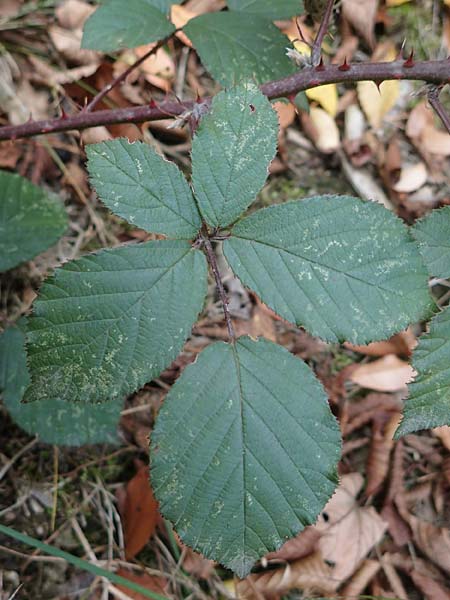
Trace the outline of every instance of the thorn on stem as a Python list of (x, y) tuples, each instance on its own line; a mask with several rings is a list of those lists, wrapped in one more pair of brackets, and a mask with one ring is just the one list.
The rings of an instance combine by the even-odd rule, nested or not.
[(149, 104), (149, 105), (151, 109), (157, 109), (158, 107), (157, 103), (156, 102), (152, 97)]
[(351, 66), (350, 65), (347, 61), (347, 59), (345, 56), (344, 61), (341, 65), (339, 65), (338, 69), (341, 71), (346, 71), (350, 70)]
[(319, 64), (315, 67), (316, 71), (324, 71), (325, 69), (324, 60), (323, 62), (323, 58), (321, 55)]
[(410, 68), (414, 67), (415, 63), (414, 58), (414, 50), (412, 49), (409, 56), (405, 62), (404, 60), (403, 67), (406, 68)]

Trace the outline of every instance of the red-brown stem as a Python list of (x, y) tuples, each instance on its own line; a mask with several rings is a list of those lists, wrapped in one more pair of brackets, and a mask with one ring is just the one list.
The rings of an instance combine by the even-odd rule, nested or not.
[(325, 10), (324, 14), (321, 20), (319, 28), (311, 50), (311, 63), (314, 67), (320, 64), (321, 57), (321, 52), (323, 40), (328, 31), (330, 19), (332, 14), (334, 4), (334, 0), (328, 0), (327, 6)]
[[(404, 69), (404, 60), (379, 63), (362, 63), (350, 64), (349, 70), (341, 70), (338, 65), (327, 65), (320, 69), (314, 68), (305, 68), (290, 76), (261, 85), (261, 90), (270, 99), (288, 97), (301, 91), (330, 83), (355, 82), (365, 80), (380, 82), (387, 80), (420, 80), (440, 86), (450, 83), (450, 59), (429, 61), (417, 61), (412, 67)], [(108, 125), (118, 123), (136, 123), (166, 118), (168, 114), (178, 116), (193, 107), (193, 102), (178, 103), (166, 100), (157, 106), (143, 106), (104, 110), (92, 112), (81, 112), (74, 116), (38, 121), (30, 121), (18, 126), (5, 126), (0, 129), (0, 141), (71, 130), (79, 130), (101, 125)]]
[(129, 66), (128, 68), (108, 84), (88, 103), (84, 109), (84, 111), (89, 112), (93, 110), (97, 105), (111, 90), (122, 82), (126, 80), (130, 73), (151, 56), (155, 54), (163, 46), (175, 35), (182, 29), (178, 28), (170, 34), (158, 42), (146, 53)]
[(210, 239), (206, 237), (202, 239), (207, 259), (213, 273), (215, 279), (216, 285), (222, 305), (229, 336), (231, 340), (234, 344), (236, 337), (228, 306), (228, 300), (222, 281), (218, 268), (216, 257)]
[(437, 86), (431, 86), (428, 93), (428, 101), (434, 110), (441, 120), (450, 135), (450, 118), (442, 104), (439, 97), (440, 96), (441, 88)]

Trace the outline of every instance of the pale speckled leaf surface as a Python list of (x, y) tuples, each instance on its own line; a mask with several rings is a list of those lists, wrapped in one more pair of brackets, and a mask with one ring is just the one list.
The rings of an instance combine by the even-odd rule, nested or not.
[(433, 210), (430, 214), (416, 222), (412, 230), (413, 235), (419, 244), (419, 249), (424, 259), (430, 275), (441, 278), (450, 278), (450, 205), (437, 210)]
[(289, 321), (305, 327), (309, 332), (331, 342), (348, 341), (359, 344), (385, 338), (430, 314), (432, 309), (432, 301), (429, 295), (426, 270), (417, 247), (406, 226), (396, 217), (381, 205), (346, 196), (322, 196), (291, 202), (261, 210), (240, 221), (232, 230), (232, 237), (224, 242), (224, 254), (234, 272), (244, 284), (256, 292), (265, 303), (281, 316)]
[(303, 2), (300, 0), (271, 0), (227, 0), (227, 4), (230, 10), (240, 11), (242, 12), (264, 16), (271, 19), (286, 19), (296, 15), (302, 14), (304, 10)]
[(244, 577), (259, 558), (278, 547), (315, 520), (335, 488), (337, 481), (336, 468), (340, 452), (340, 437), (338, 425), (329, 408), (324, 390), (307, 365), (283, 348), (267, 340), (242, 337), (234, 345), (218, 342), (206, 348), (194, 364), (187, 367), (167, 396), (151, 436), (151, 481), (163, 515), (171, 520), (181, 538), (195, 550), (233, 570), (239, 577)]
[(233, 86), (244, 80), (252, 80), (259, 84), (286, 76), (294, 72), (294, 67), (286, 55), (286, 37), (266, 18), (255, 14), (249, 15), (243, 15), (236, 11), (207, 13), (190, 20), (184, 28), (185, 32), (191, 40), (203, 64), (213, 77), (224, 86)]
[(405, 403), (402, 420), (395, 434), (396, 438), (415, 431), (446, 425), (450, 425), (450, 308), (446, 307), (443, 311), (432, 319), (429, 326), (429, 332), (421, 337), (412, 357), (412, 365), (417, 373), (415, 380), (408, 385), (409, 395)]
[(113, 52), (122, 48), (132, 48), (160, 40), (173, 32), (175, 28), (164, 13), (169, 9), (169, 3), (165, 0), (105, 0), (90, 17), (86, 22), (83, 31), (82, 48), (98, 50), (105, 52)]
[(210, 112), (204, 116), (192, 145), (192, 182), (199, 207), (206, 222), (213, 226), (226, 226), (236, 220), (255, 198), (267, 178), (269, 164), (276, 154), (278, 122), (276, 114), (270, 103), (254, 84), (246, 84), (218, 94), (213, 100)]
[(76, 404), (58, 399), (26, 404), (21, 402), (24, 392), (30, 382), (25, 353), (25, 336), (22, 323), (18, 326), (10, 327), (0, 335), (0, 391), (3, 390), (3, 401), (13, 420), (30, 435), (37, 435), (44, 443), (71, 446), (99, 443), (114, 443), (118, 441), (117, 430), (122, 402), (121, 398), (97, 405), (89, 404)]
[(86, 150), (88, 158), (88, 168), (91, 183), (102, 201), (110, 210), (130, 223), (147, 231), (184, 239), (192, 239), (201, 227), (200, 216), (187, 181), (176, 165), (164, 159), (146, 144), (139, 142), (130, 143), (124, 138), (89, 145)]
[(56, 197), (48, 195), (43, 189), (36, 186), (26, 179), (16, 174), (0, 171), (0, 271), (4, 271), (12, 268), (23, 262), (31, 259), (51, 246), (62, 236), (67, 226), (67, 218), (63, 205)]
[(27, 351), (32, 382), (25, 395), (26, 401), (60, 398), (76, 402), (102, 402), (131, 393), (155, 377), (174, 360), (180, 351), (203, 305), (206, 292), (206, 260), (202, 252), (192, 249), (187, 241), (160, 240), (101, 251), (68, 263), (56, 271), (54, 276), (45, 282), (34, 305), (34, 312), (28, 323)]

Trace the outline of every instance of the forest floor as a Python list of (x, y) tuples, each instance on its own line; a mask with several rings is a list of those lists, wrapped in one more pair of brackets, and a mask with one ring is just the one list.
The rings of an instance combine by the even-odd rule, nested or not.
[[(0, 406), (0, 522), (113, 570), (169, 598), (220, 599), (384, 598), (450, 600), (450, 427), (408, 435), (395, 443), (392, 438), (413, 371), (408, 361), (424, 326), (418, 323), (387, 341), (360, 347), (323, 343), (277, 317), (229, 273), (224, 261), (219, 261), (230, 300), (230, 309), (238, 334), (264, 335), (308, 362), (324, 385), (343, 434), (343, 453), (339, 469), (342, 484), (314, 527), (309, 527), (276, 553), (266, 556), (247, 579), (239, 581), (229, 572), (185, 547), (159, 514), (147, 480), (148, 440), (157, 411), (180, 372), (210, 342), (228, 338), (221, 305), (211, 280), (207, 304), (181, 355), (161, 376), (125, 400), (116, 443), (78, 448), (52, 447), (23, 432)], [(271, 166), (271, 177), (252, 208), (318, 194), (353, 194), (381, 202), (410, 224), (434, 208), (450, 204), (450, 139), (427, 106), (421, 83), (385, 82), (380, 89), (364, 84), (325, 86), (308, 95), (309, 112), (278, 103), (281, 126), (278, 155)], [(17, 172), (62, 197), (71, 221), (68, 234), (46, 254), (0, 277), (0, 328), (28, 313), (43, 279), (60, 263), (102, 247), (155, 238), (109, 214), (90, 189), (85, 168), (84, 144), (120, 136), (146, 141), (188, 172), (190, 137), (186, 128), (166, 129), (169, 119), (140, 125), (118, 125), (0, 144), (0, 168)], [(80, 107), (146, 47), (112, 56), (79, 49), (81, 27), (92, 7), (83, 0), (1, 0), (0, 5), (0, 91), (9, 85), (14, 94), (0, 96), (0, 124), (51, 116)], [(450, 55), (450, 3), (439, 0), (380, 1), (372, 23), (363, 17), (374, 0), (360, 0), (361, 12), (352, 23), (337, 14), (324, 51), (336, 60), (393, 59), (404, 42), (424, 59)], [(65, 563), (0, 536), (0, 599), (35, 599), (141, 598)], [(215, 93), (216, 87), (185, 40), (177, 39), (142, 65), (124, 85), (114, 89), (99, 108), (141, 104), (175, 93), (180, 99)], [(185, 16), (223, 7), (221, 0), (188, 0), (183, 7)], [(441, 307), (449, 303), (450, 283), (432, 279), (432, 293)], [(278, 23), (291, 39), (297, 35), (294, 22)], [(304, 18), (303, 34), (311, 35), (315, 24)], [(445, 106), (450, 107), (448, 89), (441, 94)]]

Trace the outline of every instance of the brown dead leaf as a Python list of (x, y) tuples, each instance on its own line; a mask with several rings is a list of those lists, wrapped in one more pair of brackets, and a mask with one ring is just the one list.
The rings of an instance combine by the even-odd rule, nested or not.
[(408, 522), (412, 530), (415, 543), (426, 556), (443, 570), (450, 574), (450, 532), (448, 528), (443, 527), (439, 527), (431, 523), (420, 519), (410, 514), (408, 517)]
[(373, 33), (378, 6), (378, 0), (342, 0), (342, 10), (345, 18), (364, 39), (370, 47), (374, 47), (374, 38)]
[(445, 587), (429, 576), (419, 573), (412, 569), (410, 575), (415, 585), (424, 595), (424, 600), (448, 600), (450, 597), (450, 589)]
[(6, 142), (0, 143), (0, 167), (6, 169), (14, 169), (23, 151), (20, 144), (15, 142), (10, 141)]
[(440, 439), (440, 440), (442, 444), (446, 449), (450, 451), (450, 427), (448, 426), (442, 426), (433, 429), (433, 434)]
[(276, 102), (273, 105), (278, 115), (279, 123), (282, 130), (286, 129), (289, 126), (294, 122), (296, 113), (295, 108), (292, 103)]
[(363, 485), (363, 476), (358, 473), (352, 473), (343, 476), (336, 492), (326, 506), (316, 526), (322, 534), (318, 544), (324, 559), (334, 564), (333, 571), (333, 580), (340, 584), (354, 573), (368, 553), (382, 538), (386, 530), (387, 525), (373, 507), (360, 507), (355, 499)]
[(425, 102), (421, 102), (413, 108), (409, 116), (406, 127), (406, 133), (420, 151), (429, 154), (445, 156), (450, 156), (450, 135), (441, 129), (439, 129), (435, 126), (434, 115), (431, 109)]
[(401, 411), (389, 414), (378, 414), (372, 421), (372, 432), (370, 448), (366, 466), (367, 476), (367, 483), (365, 492), (367, 496), (377, 493), (380, 489), (389, 471), (391, 450), (394, 444), (393, 435), (401, 419)]
[(376, 574), (380, 568), (379, 561), (367, 559), (362, 564), (360, 568), (355, 573), (351, 579), (347, 584), (340, 592), (341, 598), (357, 598), (365, 589), (369, 583)]
[(148, 467), (144, 464), (140, 463), (136, 475), (126, 484), (126, 493), (124, 501), (122, 514), (125, 543), (125, 555), (127, 559), (133, 558), (146, 544), (151, 536), (154, 532), (158, 518), (158, 505), (154, 497), (149, 480), (149, 472)]
[(180, 542), (180, 545), (183, 549), (183, 559), (182, 563), (183, 569), (198, 579), (208, 579), (214, 571), (215, 566), (215, 562), (207, 559), (200, 554), (194, 551)]
[[(161, 594), (165, 594), (165, 585), (166, 583), (164, 579), (144, 573), (136, 574), (124, 568), (120, 568), (116, 573), (116, 574), (129, 580), (141, 586), (150, 591)], [(146, 600), (146, 597), (140, 593), (121, 585), (116, 586), (129, 598), (136, 600)]]
[(363, 346), (359, 346), (349, 343), (345, 343), (344, 346), (352, 351), (370, 356), (384, 356), (390, 354), (394, 354), (400, 356), (410, 356), (417, 343), (417, 339), (410, 327), (408, 330), (396, 334), (388, 340), (370, 343), (370, 344)]
[(278, 551), (267, 554), (264, 558), (269, 561), (274, 560), (280, 560), (289, 562), (303, 558), (311, 554), (316, 550), (318, 541), (321, 535), (314, 526), (308, 526), (295, 537), (287, 541)]
[(238, 596), (241, 600), (261, 600), (261, 598), (273, 598), (290, 590), (296, 588), (311, 592), (315, 591), (324, 594), (331, 594), (336, 590), (337, 586), (332, 574), (332, 568), (326, 564), (320, 552), (316, 553), (288, 564), (283, 568), (272, 570), (249, 576), (237, 584), (236, 589)]
[(358, 366), (350, 375), (350, 380), (362, 387), (384, 392), (393, 392), (405, 389), (407, 383), (413, 379), (415, 373), (411, 365), (392, 354), (390, 354), (372, 362)]

